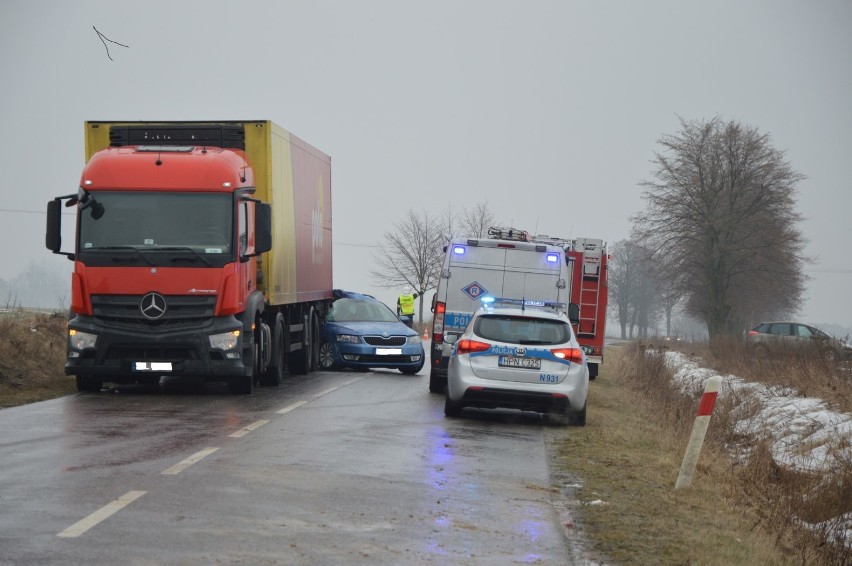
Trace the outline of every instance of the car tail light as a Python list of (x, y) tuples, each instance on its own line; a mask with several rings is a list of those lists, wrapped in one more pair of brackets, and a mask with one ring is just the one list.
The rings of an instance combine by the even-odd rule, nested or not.
[(491, 344), (468, 339), (463, 339), (458, 341), (457, 346), (457, 353), (461, 355), (462, 354), (485, 351), (491, 348)]
[(435, 307), (435, 312), (433, 324), (433, 330), (432, 343), (443, 343), (444, 315), (446, 308), (445, 302), (436, 302)]
[(555, 357), (573, 362), (573, 363), (582, 364), (584, 359), (583, 351), (578, 348), (564, 348), (560, 349), (552, 349), (551, 352)]
[(750, 330), (748, 333), (749, 336), (754, 336), (759, 334), (759, 332), (755, 330)]

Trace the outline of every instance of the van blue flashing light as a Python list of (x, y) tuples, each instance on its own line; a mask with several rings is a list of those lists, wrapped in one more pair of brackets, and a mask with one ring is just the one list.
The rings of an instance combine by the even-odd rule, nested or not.
[(546, 255), (546, 259), (548, 263), (557, 263), (559, 260), (558, 254), (553, 253), (549, 253)]
[(453, 253), (457, 255), (464, 255), (466, 250), (467, 249), (463, 246), (453, 246)]

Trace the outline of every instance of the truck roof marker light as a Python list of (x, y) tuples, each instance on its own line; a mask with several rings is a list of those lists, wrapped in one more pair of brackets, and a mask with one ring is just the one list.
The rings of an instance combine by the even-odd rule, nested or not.
[(546, 259), (548, 263), (557, 263), (559, 259), (558, 254), (553, 253), (549, 253), (546, 255)]
[(88, 179), (85, 179), (83, 183), (84, 186), (91, 186), (93, 185), (93, 181)]
[(222, 185), (223, 188), (230, 188), (232, 187), (232, 183), (228, 182), (223, 182)]
[(453, 247), (453, 253), (456, 255), (464, 255), (466, 251), (466, 249), (464, 246), (456, 245), (454, 246)]

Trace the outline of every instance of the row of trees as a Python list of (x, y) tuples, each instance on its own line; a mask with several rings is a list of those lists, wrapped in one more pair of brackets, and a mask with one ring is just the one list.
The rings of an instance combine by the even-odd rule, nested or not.
[[(634, 216), (631, 239), (619, 242), (610, 249), (609, 292), (612, 317), (618, 319), (622, 336), (644, 336), (664, 318), (667, 333), (672, 334), (672, 317), (676, 307), (705, 324), (710, 338), (728, 334), (739, 334), (757, 320), (786, 316), (795, 311), (804, 290), (804, 239), (797, 225), (801, 219), (795, 208), (795, 186), (804, 176), (794, 171), (781, 152), (773, 147), (769, 135), (734, 121), (726, 122), (717, 117), (710, 120), (682, 121), (680, 132), (659, 139), (660, 150), (655, 153), (653, 178), (642, 182), (645, 210)], [(376, 285), (387, 289), (409, 286), (422, 295), (438, 285), (443, 253), (449, 235), (486, 236), (488, 228), (497, 224), (486, 202), (458, 212), (449, 207), (439, 216), (411, 211), (386, 234), (375, 259), (377, 267), (371, 274)], [(419, 302), (419, 322), (423, 324), (423, 299)]]

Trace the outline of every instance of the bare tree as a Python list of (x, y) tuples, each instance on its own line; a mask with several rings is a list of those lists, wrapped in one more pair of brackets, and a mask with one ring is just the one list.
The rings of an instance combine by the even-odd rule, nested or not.
[(443, 257), (443, 235), (441, 229), (441, 223), (424, 211), (419, 214), (410, 209), (405, 218), (394, 224), (394, 229), (383, 236), (383, 244), (379, 248), (374, 257), (377, 268), (370, 273), (376, 285), (383, 288), (402, 288), (408, 285), (419, 294), (419, 309), (418, 324), (423, 325), (423, 294), (437, 286)]
[(450, 204), (442, 214), (441, 229), (447, 237), (466, 236), (476, 238), (483, 238), (488, 236), (488, 229), (499, 224), (494, 214), (490, 209), (487, 202), (477, 203), (473, 208), (454, 209)]
[(793, 171), (782, 152), (773, 148), (768, 135), (733, 121), (725, 123), (718, 117), (708, 121), (682, 121), (679, 134), (663, 136), (659, 141), (664, 151), (655, 154), (656, 180), (643, 182), (646, 211), (634, 217), (635, 238), (662, 256), (682, 275), (681, 288), (686, 299), (686, 311), (706, 321), (710, 337), (739, 332), (746, 316), (772, 312), (792, 312), (802, 293), (804, 284), (802, 248), (805, 242), (796, 225), (802, 217), (794, 210), (795, 184), (804, 177)]
[(477, 203), (472, 209), (464, 209), (461, 219), (461, 227), (463, 235), (478, 238), (482, 238), (488, 236), (488, 229), (493, 226), (497, 225), (496, 219), (494, 214), (489, 208), (487, 202)]

